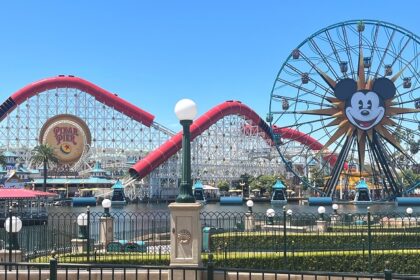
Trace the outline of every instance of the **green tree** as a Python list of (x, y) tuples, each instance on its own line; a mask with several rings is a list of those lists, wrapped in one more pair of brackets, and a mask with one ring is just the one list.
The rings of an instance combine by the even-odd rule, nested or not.
[(229, 187), (230, 187), (229, 183), (226, 181), (220, 181), (219, 183), (218, 181), (217, 187), (218, 187), (220, 191), (229, 191)]
[(272, 187), (275, 183), (277, 179), (278, 178), (274, 175), (260, 175), (260, 176), (253, 180), (250, 184), (251, 189), (255, 189), (257, 188), (261, 190), (261, 193), (267, 192), (271, 192), (272, 191)]
[(54, 153), (54, 149), (50, 146), (46, 144), (42, 144), (37, 146), (32, 150), (32, 159), (35, 164), (43, 164), (43, 191), (46, 191), (47, 179), (48, 173), (47, 175), (48, 168), (51, 163), (58, 163), (58, 159)]
[(313, 167), (311, 170), (312, 175), (311, 184), (311, 185), (315, 185), (316, 188), (323, 188), (325, 183), (325, 174), (323, 170), (318, 167)]

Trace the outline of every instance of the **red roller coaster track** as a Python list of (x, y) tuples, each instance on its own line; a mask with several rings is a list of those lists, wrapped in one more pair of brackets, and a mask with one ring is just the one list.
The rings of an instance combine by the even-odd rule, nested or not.
[[(0, 121), (2, 120), (20, 104), (38, 93), (49, 90), (59, 88), (75, 88), (85, 92), (93, 96), (100, 102), (115, 109), (133, 119), (140, 122), (149, 127), (153, 122), (154, 116), (121, 98), (83, 79), (77, 77), (61, 75), (57, 77), (47, 78), (28, 85), (11, 95), (4, 103), (0, 105)], [(263, 132), (262, 137), (271, 140), (272, 135), (269, 127), (252, 109), (238, 101), (226, 101), (210, 110), (195, 121), (191, 126), (191, 134), (192, 140), (198, 136), (219, 120), (228, 115), (241, 115), (248, 119), (253, 125), (257, 125)], [(180, 132), (132, 166), (129, 171), (132, 176), (143, 178), (181, 149), (182, 143), (182, 133)], [(274, 133), (280, 134), (282, 138), (297, 141), (313, 150), (318, 150), (322, 149), (323, 145), (311, 137), (301, 132), (288, 128), (273, 127)], [(337, 158), (334, 154), (325, 157), (331, 165), (335, 164)]]
[(29, 98), (41, 92), (57, 88), (75, 88), (85, 92), (95, 97), (95, 99), (104, 104), (111, 107), (133, 119), (149, 127), (153, 123), (154, 117), (153, 115), (143, 110), (121, 98), (99, 87), (92, 83), (78, 77), (61, 75), (57, 77), (47, 78), (30, 84), (11, 95), (0, 107), (0, 121), (4, 119), (7, 115), (9, 113), (15, 109), (17, 105), (21, 104)]
[[(193, 139), (202, 133), (212, 125), (222, 118), (229, 115), (240, 115), (246, 117), (254, 125), (256, 125), (262, 129), (265, 134), (264, 138), (271, 139), (270, 127), (252, 109), (238, 101), (228, 101), (216, 106), (197, 119), (191, 126), (191, 141)], [(182, 132), (181, 131), (163, 144), (158, 148), (150, 153), (144, 158), (140, 160), (129, 169), (130, 174), (139, 178), (143, 178), (181, 149), (182, 143)], [(282, 138), (287, 139), (294, 140), (302, 144), (307, 146), (313, 150), (321, 150), (323, 145), (313, 138), (301, 132), (288, 128), (281, 128), (275, 127), (273, 132), (280, 134)], [(326, 157), (329, 163), (333, 165), (337, 159), (335, 155), (330, 155)]]

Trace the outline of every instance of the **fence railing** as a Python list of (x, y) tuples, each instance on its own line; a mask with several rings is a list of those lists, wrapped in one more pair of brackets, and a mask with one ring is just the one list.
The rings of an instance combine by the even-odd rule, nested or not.
[[(202, 212), (200, 217), (203, 229), (203, 257), (208, 253), (214, 254), (215, 261), (219, 267), (230, 266), (246, 262), (251, 263), (263, 258), (267, 268), (272, 267), (280, 269), (300, 270), (303, 258), (312, 257), (327, 260), (323, 262), (314, 262), (310, 269), (323, 270), (333, 258), (353, 260), (349, 256), (356, 254), (361, 262), (358, 271), (375, 271), (384, 269), (383, 264), (388, 260), (395, 260), (396, 255), (415, 255), (420, 253), (420, 218), (416, 215), (389, 213), (374, 213), (356, 214), (334, 213), (321, 215), (310, 213), (294, 213), (290, 215), (284, 210), (272, 217), (267, 217), (265, 213), (225, 212)], [(170, 217), (167, 211), (112, 213), (112, 240), (108, 242), (101, 241), (101, 224), (103, 213), (89, 212), (88, 238), (89, 242), (81, 243), (79, 237), (79, 227), (76, 222), (78, 214), (72, 213), (54, 213), (49, 215), (47, 220), (42, 221), (35, 219), (25, 218), (24, 225), (18, 236), (19, 245), (23, 253), (23, 260), (33, 262), (47, 262), (54, 250), (61, 263), (73, 262), (108, 263), (139, 263), (155, 265), (169, 265), (170, 241)], [(8, 246), (10, 236), (2, 227), (0, 233), (0, 245)], [(413, 264), (409, 272), (420, 273), (420, 266)]]
[(55, 280), (82, 279), (121, 279), (125, 280), (138, 279), (150, 280), (154, 279), (165, 280), (169, 279), (196, 280), (202, 279), (211, 280), (220, 280), (224, 279), (237, 280), (242, 280), (257, 279), (264, 280), (299, 279), (303, 280), (316, 279), (377, 280), (381, 279), (390, 280), (394, 279), (419, 280), (420, 276), (412, 275), (393, 274), (391, 270), (385, 270), (381, 273), (358, 273), (298, 271), (263, 270), (257, 269), (216, 268), (210, 260), (206, 266), (198, 267), (186, 267), (178, 266), (174, 267), (164, 266), (126, 265), (102, 264), (59, 264), (56, 259), (52, 258), (49, 263), (0, 263), (0, 279), (7, 279)]

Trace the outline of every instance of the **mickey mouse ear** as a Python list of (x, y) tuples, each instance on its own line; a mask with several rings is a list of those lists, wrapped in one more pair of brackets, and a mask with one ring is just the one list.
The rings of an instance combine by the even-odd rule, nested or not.
[(354, 80), (349, 78), (347, 78), (340, 80), (336, 85), (334, 90), (334, 94), (338, 99), (342, 100), (346, 100), (350, 98), (357, 90), (357, 84)]
[(393, 82), (390, 80), (386, 78), (379, 78), (375, 80), (373, 85), (372, 90), (377, 93), (380, 97), (384, 99), (388, 99), (392, 97), (396, 94), (396, 88)]

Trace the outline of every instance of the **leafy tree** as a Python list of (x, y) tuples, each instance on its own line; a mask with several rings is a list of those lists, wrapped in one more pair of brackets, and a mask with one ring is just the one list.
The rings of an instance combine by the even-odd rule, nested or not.
[(35, 164), (43, 164), (43, 179), (44, 177), (43, 186), (43, 191), (46, 191), (47, 174), (48, 168), (51, 163), (58, 163), (58, 159), (55, 155), (54, 153), (54, 149), (50, 146), (46, 144), (42, 144), (37, 146), (32, 150), (32, 159)]
[(229, 191), (229, 187), (230, 187), (229, 183), (226, 181), (221, 181), (217, 184), (217, 188), (218, 187), (220, 191), (227, 191), (225, 192)]
[[(393, 156), (396, 160), (390, 164), (401, 170), (401, 174), (404, 179), (404, 184), (401, 178), (397, 178), (401, 180), (399, 180), (400, 184), (409, 185), (420, 180), (420, 177), (416, 169), (416, 165), (407, 159), (400, 151), (393, 152)], [(414, 158), (419, 153), (420, 149), (420, 139), (415, 140), (415, 135), (411, 129), (402, 130), (400, 126), (395, 129), (394, 135), (398, 142), (404, 150), (406, 154)]]
[(257, 188), (261, 190), (261, 193), (267, 192), (271, 192), (272, 191), (272, 187), (275, 183), (277, 179), (277, 176), (273, 175), (260, 175), (260, 176), (253, 180), (250, 184), (251, 189), (253, 189)]
[(313, 167), (311, 170), (312, 176), (311, 183), (313, 186), (314, 184), (316, 188), (323, 188), (325, 183), (325, 175), (323, 170), (318, 167)]
[(404, 178), (410, 182), (413, 183), (411, 182), (416, 182), (420, 180), (420, 174), (415, 172), (411, 169), (406, 169), (403, 174)]

